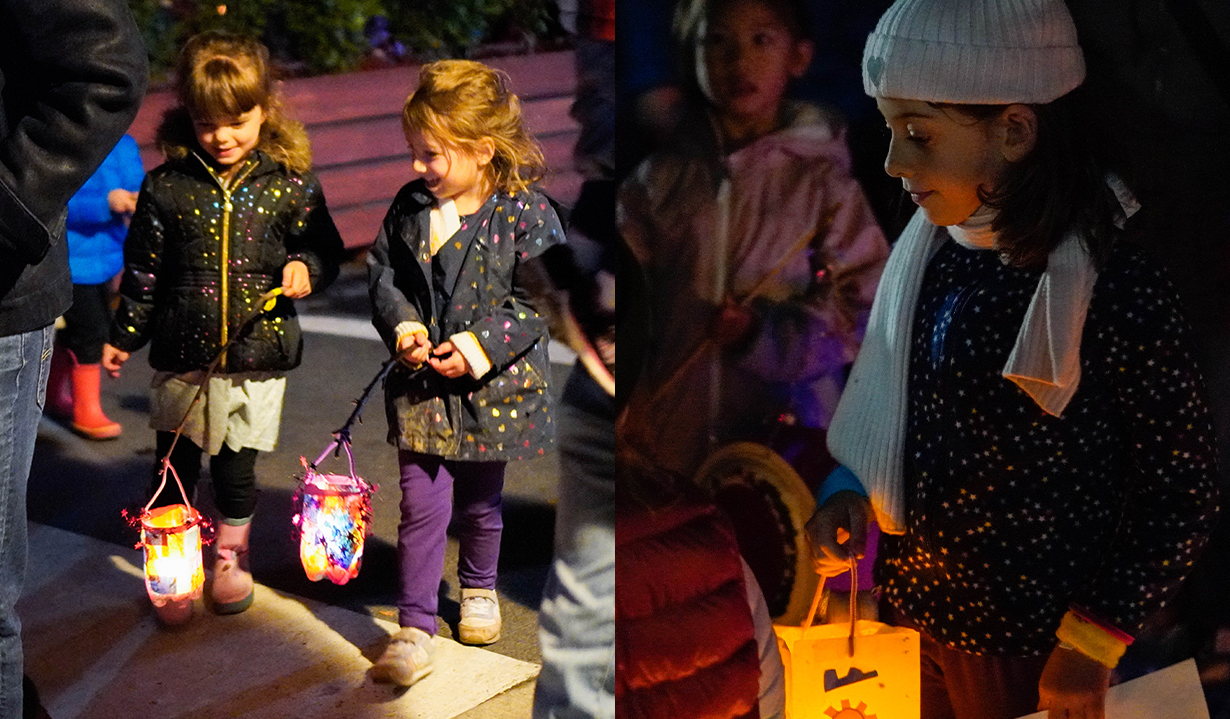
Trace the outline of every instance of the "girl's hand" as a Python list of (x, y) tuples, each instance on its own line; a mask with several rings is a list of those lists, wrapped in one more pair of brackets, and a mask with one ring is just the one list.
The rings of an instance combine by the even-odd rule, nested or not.
[(865, 554), (868, 528), (872, 514), (869, 500), (856, 492), (843, 489), (830, 496), (805, 525), (808, 539), (813, 551), (816, 572), (825, 576), (836, 576), (849, 570), (851, 557), (862, 559)]
[(110, 191), (107, 196), (109, 209), (114, 213), (122, 215), (130, 215), (135, 211), (138, 197), (138, 193), (121, 188), (117, 188)]
[(1105, 698), (1110, 683), (1111, 669), (1084, 654), (1078, 650), (1057, 646), (1052, 652), (1044, 668), (1039, 685), (1039, 710), (1049, 710), (1048, 719), (1104, 719)]
[(311, 293), (310, 273), (306, 264), (301, 261), (296, 260), (288, 263), (283, 270), (282, 287), (284, 296), (293, 299), (305, 297)]
[(462, 353), (448, 340), (439, 345), (436, 349), (428, 358), (428, 363), (440, 374), (449, 378), (459, 377), (469, 372), (470, 368), (469, 364)]
[(119, 378), (121, 366), (130, 358), (130, 353), (121, 350), (109, 344), (104, 344), (101, 362), (102, 367), (107, 370), (109, 375), (113, 378)]
[(428, 360), (429, 354), (432, 350), (432, 346), (426, 334), (422, 332), (415, 332), (400, 338), (396, 347), (399, 354), (408, 349), (412, 350), (401, 360), (406, 364), (412, 367), (418, 367)]

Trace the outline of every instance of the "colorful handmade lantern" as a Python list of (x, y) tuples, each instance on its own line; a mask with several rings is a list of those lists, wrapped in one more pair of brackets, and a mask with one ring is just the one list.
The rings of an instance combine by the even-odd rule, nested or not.
[[(131, 526), (140, 527), (140, 541), (137, 546), (144, 549), (144, 573), (147, 592), (162, 622), (174, 625), (187, 621), (193, 615), (193, 601), (201, 596), (204, 580), (202, 544), (212, 538), (212, 523), (191, 506), (180, 480), (168, 461), (164, 459), (161, 474), (161, 481), (148, 503), (138, 512), (122, 511)], [(165, 487), (168, 471), (173, 476), (184, 502), (150, 509)]]
[(201, 530), (202, 515), (195, 509), (183, 503), (157, 508), (144, 514), (141, 519), (141, 541), (144, 548), (146, 586), (151, 599), (157, 607), (172, 602), (200, 598), (204, 580)]
[(305, 470), (301, 486), (296, 493), (297, 512), (293, 520), (300, 533), (300, 559), (309, 580), (316, 581), (326, 577), (335, 584), (343, 585), (360, 572), (366, 533), (371, 520), (370, 498), (375, 488), (355, 475), (349, 442), (341, 442), (351, 460), (351, 475), (317, 473), (316, 466), (338, 443), (334, 442), (316, 462), (310, 465), (301, 457)]

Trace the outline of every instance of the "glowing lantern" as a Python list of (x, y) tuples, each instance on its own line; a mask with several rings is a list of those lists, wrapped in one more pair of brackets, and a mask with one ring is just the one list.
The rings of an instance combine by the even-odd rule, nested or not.
[[(164, 621), (174, 624), (191, 618), (194, 600), (201, 597), (204, 580), (202, 553), (202, 528), (208, 529), (209, 524), (188, 501), (180, 480), (168, 463), (164, 462), (161, 484), (136, 520), (141, 530), (140, 546), (144, 547), (145, 569), (145, 582), (148, 594)], [(184, 498), (184, 503), (149, 509), (166, 484), (166, 472), (170, 470)]]
[[(851, 603), (851, 623), (809, 626), (824, 588), (821, 581), (803, 626), (774, 626), (785, 669), (787, 719), (920, 719), (919, 635), (917, 631), (856, 618), (856, 600)], [(857, 594), (857, 587), (852, 575), (851, 598)]]
[[(347, 438), (333, 442), (316, 461), (310, 465), (301, 457), (305, 472), (295, 498), (298, 511), (292, 520), (300, 533), (300, 558), (306, 574), (312, 582), (326, 578), (341, 586), (357, 575), (361, 567), (365, 536), (371, 520), (370, 500), (374, 487), (354, 474), (353, 458)], [(350, 475), (317, 473), (316, 466), (339, 444), (345, 448), (350, 462)]]

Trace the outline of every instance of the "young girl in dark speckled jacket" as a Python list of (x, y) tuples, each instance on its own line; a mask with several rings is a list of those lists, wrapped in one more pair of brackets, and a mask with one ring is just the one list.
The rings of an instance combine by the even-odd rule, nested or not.
[[(247, 561), (249, 530), (257, 499), (255, 464), (258, 452), (276, 448), (287, 372), (300, 363), (303, 339), (292, 301), (324, 287), (336, 276), (344, 246), (326, 208), (320, 182), (309, 170), (311, 156), (304, 127), (286, 117), (268, 69), (267, 50), (255, 41), (207, 32), (187, 42), (178, 65), (178, 106), (168, 111), (159, 130), (159, 141), (169, 160), (146, 176), (127, 238), (120, 302), (101, 363), (115, 377), (130, 354), (150, 341), (150, 362), (155, 371), (151, 389), (150, 426), (156, 430), (159, 461), (170, 452), (174, 433), (191, 405), (193, 410), (169, 459), (190, 497), (199, 477), (202, 451), (208, 451), (217, 509), (222, 515), (215, 544), (216, 557), (206, 590), (217, 613), (240, 613), (251, 605), (253, 584)], [(257, 309), (259, 296), (279, 286), (284, 294), (245, 331), (241, 324)], [(161, 620), (174, 624), (191, 618), (191, 602), (158, 607)], [(200, 401), (192, 404), (209, 365), (232, 337), (236, 340), (225, 353)], [(173, 481), (156, 499), (157, 506), (181, 501)]]
[[(829, 447), (842, 466), (827, 479), (808, 535), (830, 570), (842, 571), (863, 549), (866, 521), (873, 511), (882, 528), (879, 580), (899, 620), (922, 631), (923, 718), (1010, 719), (1044, 708), (1052, 718), (1100, 719), (1112, 669), (1150, 613), (1164, 605), (1193, 565), (1217, 511), (1213, 435), (1184, 319), (1164, 271), (1120, 239), (1136, 203), (1121, 182), (1101, 170), (1089, 140), (1080, 134), (1077, 88), (1084, 80), (1084, 62), (1072, 19), (1062, 0), (898, 0), (882, 17), (863, 54), (864, 87), (875, 98), (892, 135), (885, 170), (900, 181), (920, 209), (895, 245), (875, 297), (867, 334), (830, 428)], [(852, 536), (844, 546), (836, 541), (841, 528)]]
[(518, 100), (503, 73), (471, 61), (439, 61), (422, 67), (418, 87), (404, 103), (403, 124), (417, 178), (402, 188), (394, 200), (368, 257), (374, 323), (392, 351), (405, 353), (404, 362), (387, 377), (386, 396), (390, 443), (398, 447), (402, 495), (398, 543), (401, 568), (398, 632), (373, 668), (373, 679), (408, 686), (429, 672), (447, 530), (454, 508), (458, 517), (461, 611), (457, 638), (465, 644), (488, 644), (500, 638), (501, 622), (495, 584), (502, 526), (501, 497), (506, 461), (542, 456), (555, 439), (548, 392), (547, 325), (532, 299), (527, 285), (540, 254), (564, 240), (561, 226), (546, 196), (530, 187), (542, 174), (542, 152), (525, 129)]

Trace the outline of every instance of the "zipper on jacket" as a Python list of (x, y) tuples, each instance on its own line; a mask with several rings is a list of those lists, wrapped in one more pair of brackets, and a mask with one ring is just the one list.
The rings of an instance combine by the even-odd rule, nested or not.
[[(223, 201), (222, 206), (223, 211), (222, 218), (220, 258), (220, 267), (221, 283), (220, 287), (221, 345), (225, 346), (229, 340), (229, 251), (230, 217), (233, 209), (232, 196), (233, 190), (238, 187), (259, 164), (254, 162), (245, 168), (229, 183), (216, 173), (212, 166), (199, 157), (211, 176), (219, 186)], [(223, 351), (219, 364), (219, 370), (226, 371), (227, 357)]]

